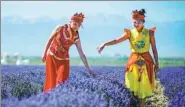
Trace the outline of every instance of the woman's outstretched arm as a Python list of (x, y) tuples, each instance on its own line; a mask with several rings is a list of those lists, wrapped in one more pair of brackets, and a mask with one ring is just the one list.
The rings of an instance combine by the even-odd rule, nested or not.
[(129, 31), (124, 31), (127, 32), (123, 34), (119, 37), (113, 40), (106, 42), (102, 44), (98, 47), (98, 52), (101, 53), (101, 52), (105, 46), (108, 46), (120, 43), (128, 39), (129, 39), (130, 34)]
[(104, 44), (106, 46), (117, 44), (122, 42), (129, 38), (128, 34), (126, 33), (124, 33), (124, 34), (117, 38), (113, 40), (109, 41)]

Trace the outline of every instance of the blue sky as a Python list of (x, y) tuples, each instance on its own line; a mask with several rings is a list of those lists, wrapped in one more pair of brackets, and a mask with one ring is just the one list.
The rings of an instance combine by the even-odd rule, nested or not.
[[(123, 33), (123, 28), (132, 28), (131, 21), (131, 11), (135, 9), (139, 9), (143, 8), (147, 10), (146, 19), (146, 27), (151, 28), (149, 27), (155, 26), (157, 27), (156, 38), (157, 47), (159, 52), (159, 57), (184, 57), (185, 51), (185, 31), (183, 30), (185, 26), (185, 2), (169, 1), (103, 1), (69, 1), (71, 2), (63, 1), (56, 1), (52, 2), (46, 1), (2, 1), (1, 4), (1, 39), (1, 52), (6, 52), (10, 53), (19, 52), (23, 55), (30, 56), (41, 56), (45, 46), (47, 40), (55, 26), (61, 24), (68, 23), (70, 16), (77, 12), (83, 12), (87, 18), (85, 20), (84, 25), (84, 29), (80, 29), (80, 36), (85, 54), (88, 56), (101, 56), (96, 52), (96, 47), (103, 42), (113, 39), (119, 36)], [(114, 54), (129, 55), (130, 51), (128, 41), (126, 41), (120, 44), (105, 48), (102, 54), (108, 56), (113, 56)], [(70, 51), (71, 56), (79, 56), (75, 46), (73, 46)]]

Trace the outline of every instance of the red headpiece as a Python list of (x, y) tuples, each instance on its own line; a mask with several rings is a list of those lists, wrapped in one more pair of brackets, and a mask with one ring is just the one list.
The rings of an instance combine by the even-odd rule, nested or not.
[(74, 22), (82, 23), (85, 17), (84, 18), (84, 14), (80, 13), (79, 14), (77, 13), (71, 17), (71, 20), (76, 21)]
[(135, 10), (133, 11), (132, 12), (132, 18), (138, 20), (144, 20), (145, 16), (140, 14), (139, 11)]

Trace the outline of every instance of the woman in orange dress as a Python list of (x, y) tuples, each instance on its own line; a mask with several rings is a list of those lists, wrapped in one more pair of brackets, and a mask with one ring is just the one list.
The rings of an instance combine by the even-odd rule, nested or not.
[(94, 74), (89, 67), (85, 54), (84, 54), (82, 49), (78, 31), (85, 17), (82, 13), (79, 14), (77, 13), (72, 16), (69, 24), (62, 25), (57, 27), (53, 32), (46, 46), (44, 53), (42, 57), (42, 61), (45, 62), (46, 62), (46, 76), (44, 86), (44, 90), (45, 92), (50, 90), (54, 88), (58, 85), (65, 82), (68, 79), (69, 75), (70, 68), (69, 55), (69, 49), (74, 43), (76, 46), (80, 57), (83, 62), (89, 73), (89, 74), (94, 76)]
[[(99, 47), (98, 48), (99, 54), (103, 50), (105, 46), (113, 45), (122, 42), (126, 40), (129, 40), (132, 53), (131, 54), (128, 60), (128, 62), (126, 68), (125, 79), (125, 83), (126, 87), (130, 89), (137, 98), (139, 98), (140, 103), (140, 107), (144, 107), (145, 101), (146, 98), (153, 95), (153, 93), (155, 86), (155, 71), (158, 71), (158, 55), (156, 46), (155, 41), (154, 33), (155, 31), (155, 27), (150, 29), (146, 29), (144, 26), (145, 18), (145, 11), (146, 10), (142, 9), (140, 11), (136, 10), (135, 9), (132, 13), (132, 19), (134, 28), (132, 30), (126, 29), (124, 29), (124, 34), (120, 37), (114, 40), (104, 43)], [(149, 52), (150, 46), (151, 45), (155, 60), (155, 64)]]

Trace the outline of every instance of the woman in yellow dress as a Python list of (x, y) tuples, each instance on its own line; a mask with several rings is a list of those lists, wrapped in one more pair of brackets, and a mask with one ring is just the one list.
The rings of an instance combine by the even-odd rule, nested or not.
[[(158, 54), (156, 46), (155, 41), (154, 33), (156, 28), (154, 27), (150, 29), (148, 29), (144, 27), (145, 19), (145, 11), (146, 10), (142, 9), (140, 11), (136, 10), (135, 9), (132, 13), (132, 21), (134, 28), (131, 30), (127, 29), (123, 29), (125, 33), (116, 39), (107, 42), (102, 44), (98, 47), (98, 52), (101, 53), (105, 46), (108, 46), (116, 44), (124, 41), (128, 39), (130, 43), (131, 50), (132, 52), (129, 58), (126, 66), (125, 75), (125, 86), (130, 89), (137, 98), (139, 98), (140, 106), (140, 107), (144, 107), (145, 102), (146, 98), (153, 95), (153, 93), (155, 86), (155, 74), (158, 70)], [(152, 46), (152, 50), (154, 55), (155, 63), (154, 62), (149, 52), (150, 46), (151, 45)]]

